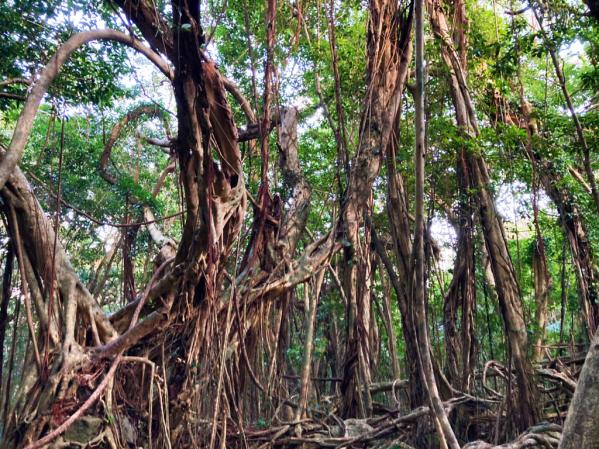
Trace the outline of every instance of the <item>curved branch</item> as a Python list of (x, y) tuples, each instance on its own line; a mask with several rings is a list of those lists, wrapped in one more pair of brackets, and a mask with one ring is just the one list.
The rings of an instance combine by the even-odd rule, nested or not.
[(18, 84), (31, 85), (32, 81), (30, 79), (22, 78), (9, 78), (2, 81), (0, 81), (0, 87), (1, 87), (9, 85)]
[(223, 76), (222, 77), (223, 84), (225, 88), (235, 99), (238, 103), (242, 109), (249, 123), (257, 123), (257, 119), (255, 114), (249, 102), (245, 97), (237, 85), (231, 80)]
[(127, 126), (129, 123), (137, 120), (144, 115), (146, 115), (151, 118), (156, 117), (163, 117), (164, 113), (163, 109), (160, 106), (152, 104), (153, 105), (141, 105), (130, 111), (118, 122), (113, 127), (109, 138), (106, 143), (100, 160), (99, 169), (100, 176), (109, 183), (114, 185), (118, 182), (115, 177), (109, 173), (107, 167), (113, 147), (120, 135), (123, 128)]
[(26, 97), (22, 95), (8, 92), (0, 92), (0, 98), (4, 98), (22, 101), (25, 101)]
[(138, 39), (117, 30), (94, 30), (77, 33), (67, 40), (57, 51), (42, 71), (39, 78), (32, 87), (16, 125), (10, 145), (6, 153), (0, 161), (0, 189), (4, 187), (8, 178), (13, 172), (21, 158), (31, 132), (36, 115), (42, 100), (49, 87), (58, 74), (62, 66), (72, 53), (84, 44), (97, 40), (110, 40), (120, 42), (132, 48), (146, 56), (169, 79), (173, 79), (173, 72), (166, 62), (156, 53), (141, 43)]

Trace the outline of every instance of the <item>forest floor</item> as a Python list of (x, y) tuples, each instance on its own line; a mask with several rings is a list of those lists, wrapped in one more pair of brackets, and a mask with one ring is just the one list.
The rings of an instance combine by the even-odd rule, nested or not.
[[(465, 443), (471, 434), (484, 439), (467, 442), (462, 447), (466, 449), (485, 449), (558, 448), (562, 428), (581, 368), (586, 354), (576, 352), (571, 355), (547, 358), (537, 366), (535, 374), (541, 396), (543, 421), (521, 433), (515, 431), (516, 425), (510, 407), (509, 398), (515, 393), (509, 389), (515, 384), (513, 372), (510, 380), (506, 367), (494, 360), (488, 361), (482, 372), (476, 373), (474, 382), (476, 394), (472, 395), (456, 391), (442, 378), (440, 384), (445, 396), (451, 396), (442, 403), (455, 428), (456, 432)], [(400, 398), (407, 385), (406, 381), (376, 383), (371, 386), (371, 391), (387, 402), (374, 404), (375, 416), (362, 419), (342, 419), (337, 415), (335, 405), (326, 410), (311, 410), (312, 417), (295, 422), (281, 422), (266, 428), (230, 428), (228, 437), (235, 440), (242, 434), (251, 447), (291, 447), (314, 448), (322, 447), (343, 448), (419, 448), (417, 441), (424, 441), (433, 437), (435, 431), (428, 406), (423, 406), (407, 412)], [(512, 435), (512, 440), (501, 444), (498, 440), (498, 435)]]

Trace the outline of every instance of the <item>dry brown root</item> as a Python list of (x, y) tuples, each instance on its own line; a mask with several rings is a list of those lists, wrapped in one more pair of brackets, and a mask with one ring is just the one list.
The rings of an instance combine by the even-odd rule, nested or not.
[[(286, 423), (266, 429), (256, 430), (245, 429), (245, 434), (250, 447), (321, 448), (329, 447), (336, 448), (375, 448), (400, 447), (411, 448), (407, 443), (413, 438), (418, 428), (426, 427), (430, 432), (434, 432), (431, 419), (430, 408), (422, 406), (406, 414), (402, 414), (397, 411), (380, 416), (362, 419), (347, 419), (343, 420), (330, 413), (326, 419), (306, 419), (293, 423)], [(473, 398), (464, 396), (452, 399), (443, 403), (445, 411), (449, 413), (457, 407), (476, 404), (479, 408), (484, 408), (485, 404)], [(297, 426), (301, 426), (301, 433), (297, 433)], [(230, 434), (231, 442), (235, 436)]]
[(462, 449), (521, 449), (525, 448), (536, 449), (557, 449), (560, 440), (562, 429), (560, 425), (548, 423), (543, 423), (532, 427), (522, 434), (514, 441), (500, 445), (494, 445), (481, 441), (477, 441), (466, 444)]
[[(429, 420), (429, 407), (421, 407), (406, 415), (391, 419), (376, 422), (376, 418), (368, 419), (356, 419), (338, 420), (338, 424), (324, 425), (315, 421), (303, 420), (301, 424), (304, 430), (303, 434), (299, 436), (293, 433), (293, 426), (283, 425), (262, 430), (250, 431), (246, 433), (250, 447), (287, 447), (320, 448), (330, 447), (339, 449), (346, 448), (389, 448), (394, 447), (411, 448), (406, 442), (410, 437), (418, 420)], [(462, 449), (557, 449), (561, 436), (562, 427), (551, 423), (542, 423), (529, 429), (513, 441), (500, 445), (491, 444), (480, 440), (466, 444)]]

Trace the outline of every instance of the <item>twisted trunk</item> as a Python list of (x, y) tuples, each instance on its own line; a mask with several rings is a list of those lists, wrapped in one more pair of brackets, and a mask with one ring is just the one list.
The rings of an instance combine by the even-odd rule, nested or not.
[[(468, 191), (471, 182), (467, 165), (465, 150), (458, 155), (459, 212), (458, 235), (458, 247), (454, 264), (452, 281), (445, 297), (444, 310), (444, 323), (449, 379), (460, 391), (469, 391), (471, 378), (476, 360), (475, 319), (476, 303), (475, 272), (473, 238), (473, 224), (471, 200)], [(459, 330), (457, 325), (458, 321), (460, 325)]]
[(363, 223), (363, 216), (367, 212), (373, 183), (381, 167), (383, 152), (389, 143), (394, 124), (393, 119), (396, 115), (407, 75), (407, 60), (403, 58), (409, 39), (409, 22), (401, 16), (396, 2), (388, 0), (371, 0), (367, 40), (368, 61), (367, 76), (367, 92), (362, 113), (358, 147), (351, 165), (347, 193), (344, 199), (342, 217), (345, 266), (343, 284), (348, 301), (348, 338), (343, 379), (341, 386), (343, 397), (342, 412), (343, 416), (364, 416), (369, 412), (371, 400), (368, 388), (360, 388), (360, 384), (368, 385), (370, 381), (370, 369), (368, 341), (371, 304), (369, 290), (364, 282), (370, 273), (368, 243), (360, 240), (359, 231)]
[(534, 146), (532, 138), (538, 135), (538, 125), (532, 117), (532, 105), (522, 97), (521, 106), (524, 122), (529, 136), (529, 140), (525, 148), (528, 157), (535, 166), (535, 171), (544, 190), (558, 209), (560, 220), (566, 236), (571, 252), (583, 320), (590, 342), (599, 323), (599, 311), (597, 302), (599, 298), (599, 275), (593, 261), (593, 252), (581, 211), (569, 192), (561, 186), (561, 178), (552, 162), (546, 159)]
[[(519, 430), (524, 430), (537, 422), (540, 415), (536, 399), (537, 393), (532, 373), (532, 367), (527, 357), (527, 336), (519, 287), (508, 248), (502, 221), (496, 210), (490, 188), (490, 179), (485, 161), (479, 153), (468, 150), (464, 156), (471, 178), (471, 186), (477, 193), (477, 200), (481, 224), (493, 274), (511, 356), (517, 376), (517, 398), (516, 409), (518, 417), (513, 420)], [(432, 30), (441, 42), (442, 57), (450, 71), (450, 87), (458, 126), (465, 138), (477, 138), (479, 131), (475, 111), (466, 80), (466, 74), (463, 67), (465, 55), (457, 52), (454, 42), (455, 38), (450, 37), (448, 24), (442, 9), (442, 3), (437, 0), (428, 0), (428, 7)]]

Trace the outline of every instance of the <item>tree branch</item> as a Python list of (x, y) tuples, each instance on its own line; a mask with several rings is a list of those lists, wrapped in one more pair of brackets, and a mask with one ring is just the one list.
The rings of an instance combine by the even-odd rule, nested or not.
[(13, 172), (19, 162), (30, 135), (36, 115), (42, 100), (48, 89), (58, 74), (62, 66), (72, 53), (86, 43), (97, 40), (110, 40), (120, 42), (132, 48), (146, 56), (167, 78), (172, 79), (174, 74), (166, 62), (160, 56), (136, 39), (120, 31), (107, 29), (86, 31), (75, 34), (62, 45), (44, 68), (28, 96), (15, 128), (11, 142), (8, 149), (0, 161), (0, 189), (3, 188), (8, 178)]

